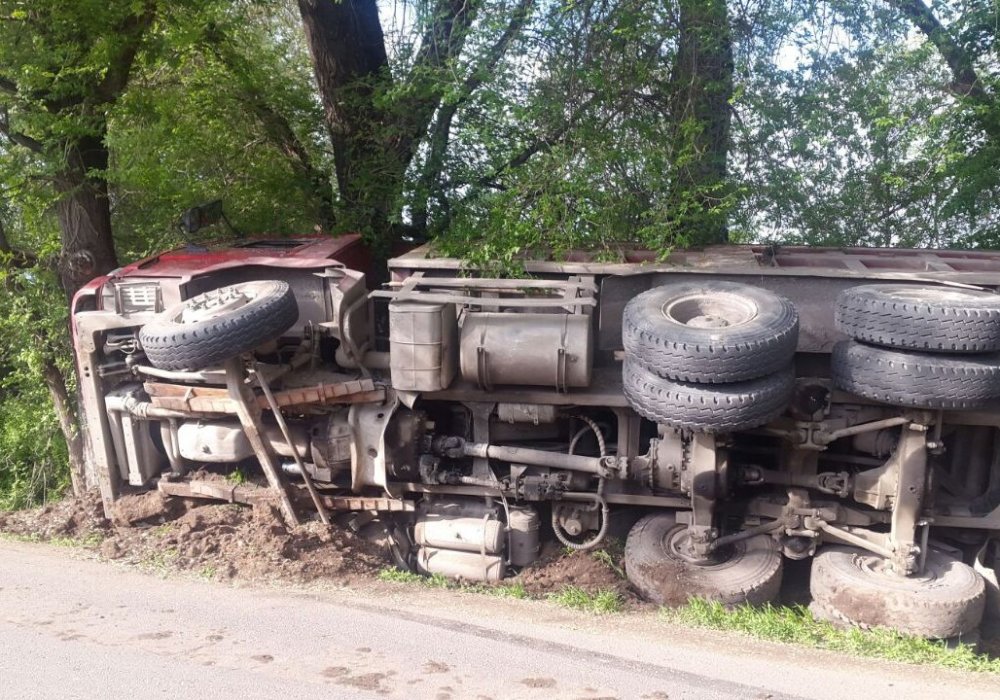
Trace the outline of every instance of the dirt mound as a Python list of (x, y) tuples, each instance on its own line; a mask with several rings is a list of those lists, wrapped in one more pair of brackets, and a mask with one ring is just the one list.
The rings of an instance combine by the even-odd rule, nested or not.
[(174, 568), (195, 571), (207, 577), (249, 580), (279, 579), (299, 581), (330, 579), (346, 582), (359, 575), (373, 574), (386, 565), (387, 561), (381, 549), (347, 531), (326, 527), (319, 523), (309, 523), (293, 531), (286, 527), (276, 506), (266, 503), (250, 508), (233, 505), (217, 505), (194, 508), (173, 522), (157, 528), (151, 543), (149, 530), (121, 531), (116, 545), (127, 558), (156, 563), (163, 559)]
[(42, 540), (103, 538), (111, 528), (111, 523), (105, 518), (100, 497), (97, 492), (91, 492), (81, 499), (66, 499), (34, 509), (10, 512), (0, 512), (0, 532), (6, 532), (18, 536)]
[(612, 552), (602, 549), (590, 552), (584, 551), (567, 552), (557, 545), (547, 543), (538, 561), (534, 565), (524, 568), (510, 583), (521, 583), (529, 594), (540, 595), (558, 592), (568, 586), (575, 586), (589, 593), (595, 593), (602, 590), (614, 590), (626, 597), (631, 597), (627, 581), (622, 574), (620, 563)]
[(155, 492), (124, 496), (116, 502), (111, 522), (104, 518), (100, 498), (69, 499), (34, 510), (0, 514), (0, 531), (41, 540), (69, 539), (82, 546), (92, 548), (103, 558), (127, 561), (154, 570), (192, 571), (203, 577), (215, 579), (315, 581), (324, 579), (344, 583), (375, 573), (386, 565), (388, 559), (382, 548), (338, 527), (327, 528), (317, 521), (292, 530), (285, 526), (277, 506), (266, 501), (251, 508), (232, 504), (207, 504), (203, 501), (166, 498)]

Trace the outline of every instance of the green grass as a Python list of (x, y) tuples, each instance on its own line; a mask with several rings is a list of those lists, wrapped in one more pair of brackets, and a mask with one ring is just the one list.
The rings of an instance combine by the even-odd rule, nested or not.
[(607, 614), (620, 612), (623, 607), (623, 600), (618, 592), (611, 590), (603, 589), (590, 593), (576, 586), (569, 585), (563, 588), (557, 593), (549, 594), (549, 599), (564, 607), (600, 614)]
[(525, 599), (529, 596), (522, 583), (504, 584), (477, 584), (467, 583), (448, 578), (440, 574), (435, 574), (427, 576), (393, 567), (381, 569), (378, 575), (379, 580), (392, 583), (413, 584), (433, 588), (441, 588), (505, 598)]
[(622, 579), (627, 578), (624, 569), (615, 562), (622, 559), (616, 558), (611, 552), (606, 549), (599, 549), (592, 552), (592, 557), (609, 568), (614, 571), (617, 576)]
[(179, 552), (176, 547), (169, 547), (164, 549), (154, 551), (142, 559), (139, 563), (142, 568), (151, 573), (164, 577), (172, 570), (179, 555)]
[(423, 584), (426, 578), (416, 573), (396, 568), (384, 568), (379, 571), (378, 578), (381, 581), (396, 583), (400, 583)]
[(870, 657), (915, 664), (928, 664), (967, 671), (1000, 673), (1000, 659), (976, 653), (971, 645), (960, 644), (950, 648), (943, 643), (910, 636), (886, 629), (863, 630), (857, 629), (840, 629), (824, 621), (817, 620), (802, 606), (778, 607), (767, 605), (760, 607), (744, 606), (728, 609), (718, 603), (692, 599), (686, 606), (674, 609), (661, 609), (661, 615), (670, 621), (692, 626), (737, 632), (759, 639), (810, 646), (858, 656)]
[(67, 548), (96, 548), (104, 539), (100, 533), (96, 532), (89, 533), (88, 535), (79, 537), (57, 536), (46, 538), (37, 533), (30, 533), (26, 534), (6, 532), (0, 532), (0, 538), (10, 541), (34, 543), (44, 543)]
[(216, 579), (218, 573), (216, 567), (207, 564), (198, 569), (197, 576), (203, 580), (208, 581), (212, 581)]

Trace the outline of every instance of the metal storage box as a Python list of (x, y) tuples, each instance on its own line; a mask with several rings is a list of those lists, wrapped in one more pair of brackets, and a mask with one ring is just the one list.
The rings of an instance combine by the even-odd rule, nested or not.
[(426, 303), (411, 301), (393, 301), (389, 306), (391, 358), (390, 363), (391, 380), (394, 388), (406, 391), (439, 391), (447, 388), (455, 376), (457, 364), (457, 328), (454, 304)]

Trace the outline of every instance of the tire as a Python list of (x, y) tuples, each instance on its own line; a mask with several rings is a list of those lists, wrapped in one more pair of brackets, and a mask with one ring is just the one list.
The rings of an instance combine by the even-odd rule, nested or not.
[(628, 535), (624, 557), (626, 574), (631, 584), (644, 598), (660, 605), (677, 606), (687, 603), (690, 598), (700, 598), (732, 606), (746, 603), (761, 604), (774, 600), (779, 593), (782, 575), (782, 557), (774, 539), (765, 535), (758, 535), (726, 547), (707, 562), (695, 562), (683, 556), (683, 544), (687, 531), (687, 525), (676, 524), (673, 514), (658, 513), (645, 517), (636, 524)]
[(232, 357), (251, 350), (279, 336), (295, 324), (298, 318), (298, 306), (290, 286), (284, 281), (257, 281), (232, 285), (198, 295), (168, 309), (140, 329), (139, 341), (150, 363), (160, 369), (176, 371), (192, 371), (219, 364)]
[(887, 347), (928, 352), (963, 353), (980, 353), (1000, 350), (1000, 295), (973, 290), (886, 284), (858, 286), (844, 290), (838, 296), (835, 314), (835, 324), (839, 330), (858, 340)]
[(876, 347), (853, 341), (844, 341), (834, 346), (831, 359), (831, 378), (838, 388), (868, 399), (898, 406), (939, 409), (976, 409), (986, 407), (1000, 397), (1000, 354), (978, 355), (948, 355), (921, 353)]
[(928, 551), (924, 574), (914, 577), (901, 577), (887, 570), (884, 558), (857, 548), (834, 546), (823, 548), (813, 559), (810, 587), (815, 614), (818, 618), (837, 620), (862, 628), (887, 627), (908, 634), (935, 639), (944, 639), (969, 635), (981, 624), (985, 605), (985, 586), (982, 578), (970, 567), (932, 548)]
[(679, 381), (701, 383), (726, 383), (744, 381), (774, 373), (789, 364), (796, 350), (799, 324), (797, 312), (790, 301), (771, 292), (757, 287), (729, 282), (691, 282), (657, 287), (635, 297), (626, 306), (623, 317), (623, 344), (626, 354), (658, 376)]
[(767, 376), (739, 383), (709, 385), (679, 382), (659, 377), (626, 355), (623, 367), (623, 391), (631, 407), (640, 415), (656, 423), (697, 432), (713, 433), (734, 432), (765, 424), (780, 415), (787, 406), (795, 387), (794, 371), (789, 367)]

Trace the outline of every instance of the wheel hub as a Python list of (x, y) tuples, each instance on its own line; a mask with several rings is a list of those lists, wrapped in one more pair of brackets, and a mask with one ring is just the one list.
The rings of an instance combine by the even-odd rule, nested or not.
[(682, 561), (697, 566), (706, 566), (721, 563), (729, 557), (725, 547), (718, 550), (708, 550), (704, 543), (699, 543), (693, 538), (689, 529), (685, 527), (676, 529), (668, 533), (664, 548), (669, 554)]
[(742, 326), (756, 317), (758, 313), (756, 304), (735, 294), (727, 293), (714, 293), (712, 294), (693, 294), (676, 298), (664, 304), (661, 310), (664, 317), (676, 323), (690, 327), (711, 329)]
[(248, 295), (237, 286), (230, 286), (200, 295), (192, 300), (183, 310), (179, 321), (186, 324), (199, 322), (215, 316), (226, 311), (233, 310), (244, 306), (251, 301), (252, 297)]
[(926, 570), (920, 573), (909, 575), (895, 567), (889, 559), (874, 555), (858, 554), (855, 558), (854, 563), (857, 568), (869, 575), (876, 578), (880, 578), (889, 582), (903, 580), (926, 583), (933, 582), (937, 578), (932, 571)]

